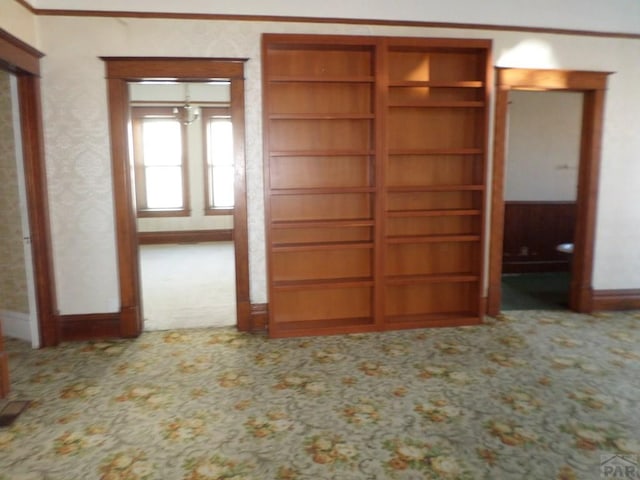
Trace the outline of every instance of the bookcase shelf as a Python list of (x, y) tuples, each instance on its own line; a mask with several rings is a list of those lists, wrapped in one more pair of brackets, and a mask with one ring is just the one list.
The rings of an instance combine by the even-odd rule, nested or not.
[(264, 165), (270, 335), (279, 337), (469, 324), (480, 322), (484, 242), (487, 130), (490, 41), (480, 40), (263, 34), (263, 82)]
[[(271, 83), (374, 83), (374, 76), (325, 76), (321, 77), (311, 76), (276, 76), (269, 77), (268, 81)], [(305, 49), (302, 47), (301, 51)]]

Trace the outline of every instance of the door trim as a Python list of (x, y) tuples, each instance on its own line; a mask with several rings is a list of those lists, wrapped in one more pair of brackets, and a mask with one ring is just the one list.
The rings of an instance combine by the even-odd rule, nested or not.
[(251, 312), (249, 286), (247, 208), (246, 185), (244, 113), (244, 63), (247, 59), (142, 57), (100, 57), (105, 62), (109, 107), (110, 137), (111, 142), (119, 286), (121, 306), (120, 315), (120, 335), (124, 337), (136, 337), (143, 331), (139, 262), (139, 255), (134, 196), (133, 174), (130, 164), (128, 132), (130, 122), (128, 82), (160, 78), (170, 78), (179, 81), (205, 81), (218, 78), (227, 78), (231, 80), (231, 116), (234, 127), (235, 201), (233, 217), (236, 279), (237, 328), (242, 331), (250, 330), (251, 323), (250, 318)]
[(496, 68), (496, 98), (494, 124), (493, 164), (488, 294), (487, 312), (490, 316), (500, 314), (503, 235), (504, 231), (504, 186), (509, 96), (512, 90), (559, 91), (582, 92), (583, 101), (577, 200), (576, 223), (569, 304), (570, 309), (579, 312), (591, 312), (593, 307), (592, 279), (596, 215), (605, 95), (609, 72), (600, 72), (506, 68)]
[(31, 242), (39, 332), (39, 344), (43, 347), (56, 345), (60, 342), (56, 315), (56, 301), (50, 227), (46, 169), (45, 163), (40, 84), (40, 59), (45, 55), (0, 28), (0, 67), (17, 75), (21, 133), (22, 139), (23, 161)]

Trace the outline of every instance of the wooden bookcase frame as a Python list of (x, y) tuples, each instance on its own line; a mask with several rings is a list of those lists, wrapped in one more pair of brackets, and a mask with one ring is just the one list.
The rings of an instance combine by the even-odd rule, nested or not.
[(481, 322), (486, 190), (487, 129), (491, 78), (491, 40), (265, 34), (263, 38), (263, 90), (265, 203), (270, 324), (269, 331), (273, 337), (471, 324)]

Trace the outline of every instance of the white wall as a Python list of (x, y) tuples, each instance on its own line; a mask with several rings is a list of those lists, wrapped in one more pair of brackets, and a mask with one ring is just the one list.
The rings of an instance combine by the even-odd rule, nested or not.
[(494, 62), (501, 66), (612, 71), (607, 99), (595, 258), (594, 287), (598, 289), (640, 288), (640, 212), (637, 207), (640, 202), (640, 135), (636, 135), (640, 112), (640, 40), (472, 30), (295, 23), (60, 17), (47, 16), (39, 18), (39, 31), (45, 56), (42, 63), (43, 111), (58, 305), (62, 314), (117, 311), (119, 307), (104, 66), (98, 56), (157, 56), (246, 57), (246, 138), (251, 302), (266, 303), (266, 287), (262, 171), (260, 36), (262, 32), (270, 32), (475, 38), (494, 38)]
[(508, 135), (505, 183), (505, 201), (576, 201), (582, 115), (583, 94), (576, 92), (561, 92), (515, 91), (510, 93)]

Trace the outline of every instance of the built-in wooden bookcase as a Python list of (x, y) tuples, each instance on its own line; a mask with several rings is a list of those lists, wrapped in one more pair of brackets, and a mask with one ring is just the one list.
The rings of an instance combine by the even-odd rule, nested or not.
[(270, 335), (277, 336), (364, 331), (479, 322), (485, 187), (485, 170), (489, 41), (293, 35), (264, 35), (263, 42), (265, 185), (269, 278)]

